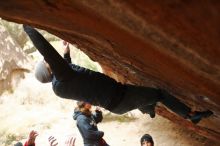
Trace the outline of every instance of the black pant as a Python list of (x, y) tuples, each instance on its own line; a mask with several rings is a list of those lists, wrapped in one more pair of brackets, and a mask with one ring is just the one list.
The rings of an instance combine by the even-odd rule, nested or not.
[(153, 106), (155, 106), (157, 102), (161, 102), (163, 104), (172, 111), (181, 116), (185, 119), (191, 110), (188, 106), (183, 103), (178, 99), (164, 90), (154, 88), (137, 86), (130, 85), (126, 85), (127, 87), (125, 94), (122, 100), (118, 106), (114, 109), (111, 110), (116, 113), (122, 114), (126, 112), (137, 108), (141, 109), (141, 111), (145, 111), (146, 113), (152, 110)]

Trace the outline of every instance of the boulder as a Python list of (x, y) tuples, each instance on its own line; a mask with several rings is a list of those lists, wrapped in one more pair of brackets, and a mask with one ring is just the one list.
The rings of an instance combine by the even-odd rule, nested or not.
[(1, 94), (5, 91), (13, 92), (14, 87), (15, 87), (21, 78), (24, 78), (24, 72), (29, 72), (29, 71), (31, 68), (30, 62), (27, 56), (20, 47), (12, 38), (3, 25), (0, 24), (0, 94)]
[(0, 3), (0, 17), (10, 21), (31, 25), (35, 27), (43, 29), (71, 43), (76, 45), (94, 60), (99, 62), (102, 66), (107, 74), (122, 82), (128, 82), (134, 84), (166, 89), (182, 101), (191, 107), (195, 110), (210, 110), (214, 112), (213, 116), (202, 121), (199, 125), (195, 125), (177, 116), (162, 106), (158, 106), (157, 113), (169, 119), (174, 122), (194, 131), (208, 138), (219, 142), (220, 136), (220, 59), (220, 38), (220, 1), (189, 1), (173, 0), (169, 1), (139, 0), (116, 1), (112, 0), (105, 1), (95, 0), (82, 0), (78, 1), (56, 0), (57, 1), (47, 0), (17, 1), (8, 0)]

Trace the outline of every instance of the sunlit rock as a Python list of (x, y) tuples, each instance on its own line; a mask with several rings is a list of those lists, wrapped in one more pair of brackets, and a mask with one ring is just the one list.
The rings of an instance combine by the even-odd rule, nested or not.
[(24, 77), (23, 73), (29, 71), (31, 68), (30, 62), (27, 57), (19, 46), (12, 38), (4, 27), (5, 26), (0, 25), (0, 94), (4, 91), (6, 90), (11, 92), (12, 90), (13, 92), (13, 87), (16, 86), (16, 85), (19, 80), (19, 79)]
[(220, 12), (220, 1), (207, 1), (203, 2), (193, 1), (145, 1), (141, 0), (129, 1), (102, 1), (94, 0), (92, 1), (86, 0), (74, 1), (10, 1), (0, 2), (0, 17), (15, 22), (28, 24), (48, 31), (76, 45), (94, 60), (99, 62), (104, 68), (105, 73), (123, 82), (127, 82), (135, 84), (161, 88), (164, 88), (195, 110), (210, 110), (214, 112), (214, 116), (204, 120), (197, 126), (175, 115), (161, 106), (158, 108), (157, 113), (172, 121), (196, 132), (208, 138), (219, 142), (220, 136), (220, 73)]

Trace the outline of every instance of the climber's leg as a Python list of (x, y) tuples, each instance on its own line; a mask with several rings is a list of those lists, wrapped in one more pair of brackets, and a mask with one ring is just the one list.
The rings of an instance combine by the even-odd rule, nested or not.
[(191, 111), (191, 108), (190, 108), (186, 105), (183, 103), (178, 99), (172, 95), (167, 92), (168, 91), (162, 90), (161, 91), (161, 95), (163, 98), (160, 102), (162, 103), (171, 110), (177, 114), (185, 118), (186, 118)]
[(212, 114), (213, 116), (213, 112), (209, 110), (205, 111), (201, 111), (203, 112), (198, 111), (192, 112), (189, 114), (187, 118), (189, 119), (195, 124), (199, 123), (199, 121), (203, 118), (207, 118), (211, 116)]
[[(157, 102), (161, 100), (160, 91), (160, 90), (154, 88), (138, 86), (130, 85), (125, 85), (126, 87), (125, 93), (122, 99), (118, 105), (111, 111), (115, 113), (121, 114), (125, 113), (134, 109), (138, 109), (141, 108), (141, 111), (145, 113), (148, 113), (148, 106), (150, 105), (152, 110), (153, 109), (155, 108), (151, 106), (155, 106)], [(144, 110), (144, 107), (146, 107), (146, 110)]]
[(177, 114), (183, 117), (183, 118), (190, 119), (193, 123), (197, 124), (202, 118), (206, 118), (212, 115), (213, 113), (213, 112), (209, 110), (200, 112), (201, 111), (197, 111), (193, 112), (192, 113), (191, 108), (190, 108), (186, 105), (183, 103), (178, 99), (170, 94), (166, 91), (165, 90), (161, 90), (161, 96), (163, 96), (163, 100), (161, 100), (162, 103), (171, 110)]

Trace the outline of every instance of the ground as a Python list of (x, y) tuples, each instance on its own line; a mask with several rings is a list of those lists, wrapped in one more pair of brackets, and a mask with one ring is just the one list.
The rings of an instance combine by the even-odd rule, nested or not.
[[(36, 140), (37, 146), (48, 146), (48, 137), (52, 135), (56, 137), (61, 145), (66, 140), (68, 136), (73, 135), (76, 137), (76, 146), (82, 146), (82, 139), (76, 127), (76, 123), (72, 118), (73, 110), (74, 112), (75, 101), (63, 99), (55, 96), (51, 88), (51, 84), (47, 84), (43, 85), (34, 79), (33, 74), (29, 72), (26, 76), (25, 80), (20, 83), (14, 92), (5, 94), (1, 97), (0, 108), (1, 115), (0, 116), (1, 121), (0, 122), (0, 145), (8, 145), (5, 143), (15, 143), (16, 141), (20, 141), (24, 142), (27, 138), (28, 134), (32, 129), (38, 131), (39, 135)], [(159, 116), (153, 119), (146, 115), (141, 114), (139, 111), (135, 110), (128, 114), (121, 116), (120, 117), (109, 113), (108, 111), (104, 111), (104, 121), (98, 125), (99, 129), (105, 132), (104, 139), (112, 146), (135, 146), (139, 145), (139, 139), (143, 134), (148, 133), (152, 135), (156, 145), (165, 146), (183, 146), (214, 145), (205, 138), (197, 135), (183, 128), (179, 125), (174, 124), (166, 119)]]

